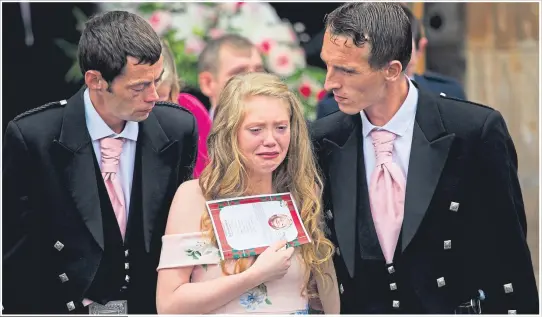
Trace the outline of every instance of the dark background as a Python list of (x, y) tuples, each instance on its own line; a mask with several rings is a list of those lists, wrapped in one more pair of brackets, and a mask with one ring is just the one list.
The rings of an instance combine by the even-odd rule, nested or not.
[(96, 6), (91, 3), (30, 3), (31, 13), (32, 29), (34, 36), (34, 43), (31, 47), (26, 46), (24, 27), (19, 3), (2, 3), (2, 42), (3, 47), (2, 58), (2, 99), (3, 129), (4, 132), (8, 122), (18, 114), (52, 101), (67, 99), (80, 88), (80, 83), (67, 83), (64, 77), (73, 62), (55, 43), (55, 39), (62, 38), (72, 43), (77, 43), (80, 34), (76, 29), (76, 20), (72, 12), (75, 5), (82, 9), (87, 15), (95, 11)]

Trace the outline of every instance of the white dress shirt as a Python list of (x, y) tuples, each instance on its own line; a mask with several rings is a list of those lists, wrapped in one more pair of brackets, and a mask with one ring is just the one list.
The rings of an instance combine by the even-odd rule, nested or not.
[(363, 145), (367, 184), (370, 185), (370, 179), (376, 163), (375, 153), (370, 132), (373, 130), (385, 130), (393, 133), (397, 135), (393, 148), (392, 155), (392, 160), (399, 165), (406, 179), (407, 179), (410, 154), (418, 99), (418, 90), (408, 78), (409, 88), (407, 96), (402, 105), (389, 122), (382, 127), (378, 127), (372, 124), (368, 119), (364, 111), (360, 112), (362, 123)]
[(126, 205), (127, 218), (128, 218), (135, 160), (136, 147), (139, 129), (138, 122), (127, 121), (123, 130), (120, 134), (116, 134), (102, 119), (95, 109), (90, 99), (88, 87), (84, 92), (85, 113), (86, 125), (90, 135), (95, 154), (101, 170), (102, 163), (101, 156), (100, 144), (99, 140), (105, 137), (121, 138), (125, 138), (119, 164), (119, 175)]

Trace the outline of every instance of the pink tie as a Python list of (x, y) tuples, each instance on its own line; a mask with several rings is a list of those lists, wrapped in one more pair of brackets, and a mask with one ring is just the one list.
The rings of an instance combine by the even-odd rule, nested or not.
[(392, 153), (393, 145), (396, 135), (387, 131), (382, 130), (370, 132), (375, 150), (376, 166), (371, 176), (369, 192), (372, 216), (379, 242), (383, 252), (387, 264), (392, 263), (400, 232), (403, 220), (404, 212), (405, 188), (406, 181), (402, 171), (398, 165), (392, 161)]
[(123, 147), (124, 139), (120, 138), (102, 138), (100, 142), (102, 161), (101, 171), (110, 200), (123, 238), (124, 239), (126, 227), (126, 213), (124, 196), (120, 181), (120, 177), (118, 176), (120, 156)]

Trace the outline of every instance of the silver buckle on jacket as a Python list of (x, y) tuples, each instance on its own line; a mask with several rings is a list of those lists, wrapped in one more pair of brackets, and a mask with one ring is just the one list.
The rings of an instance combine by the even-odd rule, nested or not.
[(478, 297), (471, 300), (460, 305), (454, 310), (454, 314), (482, 314), (481, 302), (485, 300), (486, 297), (484, 291), (480, 289), (479, 291), (478, 289)]
[(480, 314), (482, 313), (480, 299), (471, 299), (470, 301), (463, 303), (454, 309), (454, 314)]
[(89, 315), (128, 315), (127, 308), (127, 300), (119, 300), (117, 301), (110, 301), (104, 305), (99, 304), (94, 302), (89, 305)]

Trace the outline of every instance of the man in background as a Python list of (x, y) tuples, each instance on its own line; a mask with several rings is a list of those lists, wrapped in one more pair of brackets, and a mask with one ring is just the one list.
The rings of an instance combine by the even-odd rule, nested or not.
[[(401, 5), (411, 24), (413, 41), (411, 59), (407, 67), (406, 72), (407, 76), (417, 83), (423, 88), (432, 92), (439, 94), (444, 93), (446, 96), (466, 100), (466, 96), (464, 90), (459, 82), (452, 78), (432, 71), (427, 71), (421, 75), (415, 73), (419, 61), (423, 57), (429, 40), (425, 37), (422, 24), (414, 15), (408, 7)], [(331, 93), (317, 105), (317, 118), (321, 118), (339, 109)]]
[(204, 49), (199, 56), (198, 65), (198, 77), (200, 89), (203, 94), (208, 97), (211, 104), (209, 112), (212, 119), (217, 106), (220, 93), (228, 80), (232, 77), (240, 73), (265, 71), (262, 58), (256, 46), (249, 40), (241, 36), (233, 34), (228, 34), (216, 39), (209, 41)]

